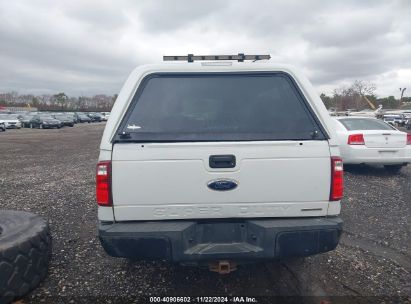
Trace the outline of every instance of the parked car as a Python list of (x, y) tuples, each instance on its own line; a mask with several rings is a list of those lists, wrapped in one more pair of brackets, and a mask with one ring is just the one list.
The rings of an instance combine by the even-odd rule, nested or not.
[(88, 115), (90, 118), (92, 122), (99, 122), (103, 121), (103, 118), (101, 114), (99, 113), (89, 113)]
[(110, 112), (102, 112), (101, 115), (102, 117), (102, 121), (107, 121), (110, 115)]
[(388, 124), (389, 124), (394, 127), (396, 126), (395, 118), (393, 117), (383, 117), (383, 121)]
[(407, 122), (408, 119), (407, 118), (404, 114), (386, 114), (388, 115), (383, 115), (383, 120), (388, 123), (395, 126), (405, 126)]
[(0, 131), (5, 132), (6, 131), (6, 127), (4, 122), (0, 122)]
[(403, 113), (409, 122), (411, 119), (411, 111), (409, 110), (404, 111)]
[(29, 114), (24, 114), (19, 118), (21, 123), (21, 126), (24, 128), (29, 128), (30, 126), (30, 122), (32, 118), (36, 115), (39, 115), (36, 113), (27, 113)]
[(68, 126), (73, 127), (74, 125), (74, 119), (64, 114), (57, 114), (52, 116), (54, 117), (54, 118), (60, 121), (62, 126)]
[(84, 114), (78, 114), (77, 117), (79, 123), (83, 123), (88, 122), (86, 123), (91, 123), (91, 121), (92, 121), (90, 117)]
[[(331, 118), (315, 90), (298, 69), (266, 62), (223, 64), (187, 62), (178, 64), (143, 65), (132, 72), (117, 99), (102, 138), (96, 174), (96, 190), (98, 207), (99, 237), (105, 250), (109, 255), (147, 260), (165, 260), (193, 265), (209, 265), (210, 269), (225, 273), (235, 270), (236, 263), (289, 257), (312, 255), (336, 249), (342, 230), (342, 221), (340, 217), (340, 201), (343, 195), (343, 167)], [(262, 57), (249, 56), (255, 60)]]
[(74, 124), (77, 124), (78, 122), (78, 120), (76, 114), (74, 113), (68, 112), (70, 113), (64, 113), (64, 114), (73, 120)]
[(56, 119), (50, 115), (46, 115), (42, 114), (44, 115), (35, 115), (30, 121), (30, 128), (37, 128), (44, 129), (48, 128), (48, 129), (52, 128), (56, 128), (60, 129), (62, 126), (61, 121)]
[(397, 172), (404, 166), (411, 162), (411, 135), (400, 131), (391, 125), (381, 120), (371, 118), (351, 117), (337, 117), (335, 121), (342, 159), (345, 164), (379, 164), (384, 165), (386, 169), (393, 172)]
[(15, 114), (0, 114), (0, 122), (4, 123), (5, 127), (8, 129), (20, 129), (21, 127), (21, 123), (19, 119), (18, 118), (19, 115)]

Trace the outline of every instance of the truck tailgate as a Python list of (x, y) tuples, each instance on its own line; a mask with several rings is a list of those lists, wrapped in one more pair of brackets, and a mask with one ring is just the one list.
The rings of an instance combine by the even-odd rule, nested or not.
[[(329, 191), (330, 177), (330, 154), (327, 140), (317, 141), (273, 141), (251, 142), (213, 142), (151, 143), (147, 144), (127, 143), (118, 143), (113, 146), (112, 165), (112, 186), (114, 213), (116, 221), (139, 220), (155, 220), (209, 218), (279, 217), (308, 216), (323, 216), (327, 214)], [(235, 168), (211, 168), (209, 162), (210, 155), (235, 155), (236, 163)], [(207, 186), (211, 181), (220, 179), (231, 180), (238, 184), (237, 188), (227, 191), (214, 191)]]

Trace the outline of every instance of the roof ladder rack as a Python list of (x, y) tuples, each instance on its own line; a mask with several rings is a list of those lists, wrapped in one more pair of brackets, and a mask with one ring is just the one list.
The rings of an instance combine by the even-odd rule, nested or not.
[(237, 55), (197, 55), (189, 54), (186, 56), (163, 56), (163, 61), (185, 61), (190, 62), (208, 60), (206, 61), (219, 60), (236, 60), (239, 62), (243, 62), (246, 60), (250, 60), (254, 61), (261, 60), (268, 60), (272, 57), (269, 55), (245, 55), (244, 53), (240, 53)]

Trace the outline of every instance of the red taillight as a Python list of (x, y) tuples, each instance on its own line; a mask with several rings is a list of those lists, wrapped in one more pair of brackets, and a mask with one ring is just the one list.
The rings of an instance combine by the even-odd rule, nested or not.
[(96, 198), (98, 205), (103, 206), (112, 206), (111, 183), (111, 161), (102, 161), (97, 164), (96, 173)]
[(343, 175), (343, 163), (341, 158), (339, 157), (331, 157), (331, 184), (330, 197), (330, 201), (337, 201), (342, 199), (343, 197), (344, 184)]
[(363, 134), (350, 134), (348, 138), (348, 145), (363, 145), (365, 144)]
[(411, 145), (411, 133), (408, 133), (407, 136), (407, 145)]

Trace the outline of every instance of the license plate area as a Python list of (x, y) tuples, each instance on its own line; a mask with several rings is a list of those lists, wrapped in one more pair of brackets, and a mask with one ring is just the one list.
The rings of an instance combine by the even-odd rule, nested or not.
[(397, 155), (398, 150), (380, 150), (378, 151), (380, 155), (381, 156), (385, 156), (383, 157), (390, 156), (395, 156), (396, 153)]
[(214, 223), (200, 223), (195, 226), (195, 243), (224, 243), (229, 241), (232, 242), (241, 242), (246, 240), (247, 236), (247, 224), (243, 222), (225, 223), (221, 223), (218, 222)]
[(252, 252), (262, 254), (263, 250), (261, 246), (263, 234), (261, 232), (257, 233), (256, 228), (246, 222), (232, 222), (228, 223), (214, 222), (209, 223), (197, 223), (184, 232), (184, 247), (183, 249), (185, 254), (190, 255), (206, 255), (211, 257), (217, 254), (229, 254), (240, 255)]

